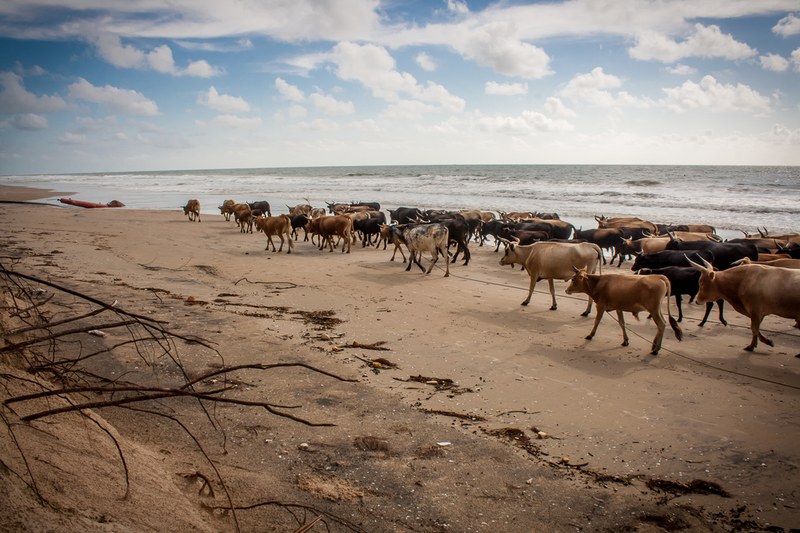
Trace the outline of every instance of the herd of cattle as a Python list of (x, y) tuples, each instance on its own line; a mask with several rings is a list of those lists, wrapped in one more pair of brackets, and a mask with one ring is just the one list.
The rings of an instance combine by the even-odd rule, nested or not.
[[(667, 316), (676, 338), (681, 341), (682, 295), (706, 306), (702, 327), (716, 302), (720, 321), (724, 326), (723, 303), (727, 301), (735, 310), (751, 319), (752, 340), (745, 350), (752, 351), (760, 340), (771, 347), (774, 343), (760, 332), (760, 324), (768, 314), (795, 320), (795, 326), (800, 328), (800, 233), (773, 235), (759, 228), (757, 236), (745, 234), (742, 238), (722, 240), (711, 225), (661, 225), (635, 217), (608, 218), (596, 215), (597, 229), (579, 230), (553, 213), (516, 212), (499, 214), (476, 210), (447, 211), (402, 207), (389, 211), (389, 221), (377, 202), (328, 203), (326, 208), (315, 208), (308, 204), (287, 206), (288, 214), (272, 215), (268, 202), (238, 203), (228, 199), (219, 208), (226, 221), (233, 218), (241, 232), (265, 232), (268, 250), (281, 252), (285, 243), (290, 254), (302, 230), (303, 240), (332, 251), (341, 244), (342, 252), (350, 253), (351, 244), (360, 239), (362, 247), (395, 245), (391, 261), (399, 250), (409, 271), (413, 263), (429, 274), (440, 257), (445, 261), (445, 277), (449, 276), (449, 265), (462, 254), (466, 266), (472, 258), (467, 244), (473, 241), (482, 247), (491, 237), (496, 251), (505, 246), (500, 265), (521, 265), (530, 277), (528, 295), (521, 305), (528, 305), (538, 280), (548, 280), (553, 310), (557, 309), (554, 280), (570, 281), (566, 294), (586, 293), (588, 305), (582, 315), (589, 315), (593, 302), (597, 308), (594, 326), (587, 338), (591, 340), (605, 311), (615, 311), (623, 334), (623, 346), (629, 343), (622, 312), (648, 312), (658, 328), (650, 353), (658, 354), (666, 326), (660, 302), (667, 297)], [(618, 268), (632, 257), (635, 276), (602, 274), (602, 265), (617, 263)], [(200, 221), (200, 201), (190, 200), (183, 210), (190, 220)], [(677, 322), (669, 312), (669, 296), (674, 296), (678, 313)], [(429, 253), (432, 261), (426, 270), (420, 262), (423, 253)], [(272, 237), (281, 239), (277, 251)], [(407, 261), (403, 248), (410, 252)], [(452, 257), (448, 249), (456, 247)]]

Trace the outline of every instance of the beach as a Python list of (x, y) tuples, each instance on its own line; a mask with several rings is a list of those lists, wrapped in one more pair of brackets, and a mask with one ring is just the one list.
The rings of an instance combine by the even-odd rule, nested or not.
[[(0, 518), (23, 529), (98, 529), (105, 523), (113, 530), (230, 531), (288, 531), (324, 510), (332, 531), (657, 531), (664, 530), (720, 531), (800, 528), (800, 426), (800, 333), (789, 319), (767, 316), (761, 329), (776, 344), (743, 351), (750, 340), (749, 320), (726, 305), (727, 328), (718, 321), (716, 307), (705, 327), (697, 326), (705, 307), (683, 303), (682, 342), (667, 328), (659, 356), (648, 355), (656, 329), (651, 320), (625, 315), (631, 343), (621, 347), (622, 334), (612, 315), (605, 316), (593, 341), (586, 340), (595, 314), (581, 318), (587, 299), (565, 295), (566, 282), (555, 282), (558, 310), (551, 311), (547, 282), (539, 282), (529, 306), (521, 306), (530, 280), (524, 271), (500, 266), (494, 247), (470, 243), (472, 261), (451, 263), (448, 279), (438, 266), (428, 275), (390, 259), (393, 249), (352, 247), (352, 253), (320, 251), (309, 242), (297, 241), (291, 254), (267, 252), (264, 234), (244, 234), (221, 216), (203, 212), (201, 223), (189, 222), (181, 210), (89, 209), (8, 203), (0, 205), (0, 237), (3, 267), (61, 285), (132, 312), (165, 321), (171, 331), (208, 340), (217, 351), (176, 339), (173, 352), (192, 376), (221, 365), (301, 363), (352, 381), (344, 381), (301, 367), (241, 370), (225, 395), (283, 405), (297, 418), (336, 425), (316, 428), (245, 405), (221, 405), (208, 415), (188, 398), (168, 403), (171, 414), (193, 429), (225, 483), (224, 489), (195, 442), (172, 421), (108, 406), (94, 411), (112, 428), (130, 459), (130, 494), (124, 499), (117, 451), (111, 448), (105, 461), (96, 446), (96, 470), (71, 463), (47, 470), (54, 439), (30, 430), (19, 448), (29, 447), (40, 490), (59, 505), (43, 508), (18, 483), (7, 482), (5, 492), (19, 497), (19, 505), (8, 505)], [(94, 375), (165, 385), (181, 381), (169, 360), (125, 346), (87, 364)], [(75, 421), (76, 430), (57, 415), (34, 423), (54, 433), (76, 431), (94, 435), (95, 427)], [(59, 193), (1, 186), (0, 200), (33, 201)], [(83, 334), (82, 343), (111, 345), (125, 336), (124, 328), (99, 337)], [(225, 494), (241, 508), (235, 514), (208, 510), (227, 501)], [(18, 455), (4, 436), (4, 463), (19, 465)], [(214, 487), (213, 494), (196, 489), (203, 477)], [(603, 272), (625, 275), (630, 263)], [(291, 511), (267, 502), (303, 504)], [(71, 297), (53, 298), (83, 310)], [(68, 453), (86, 454), (77, 441)], [(58, 350), (76, 350), (76, 343), (62, 343)]]

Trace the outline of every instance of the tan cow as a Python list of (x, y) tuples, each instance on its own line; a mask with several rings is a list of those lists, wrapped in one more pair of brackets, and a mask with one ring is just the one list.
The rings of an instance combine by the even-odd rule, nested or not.
[(190, 199), (187, 203), (183, 208), (184, 214), (188, 216), (189, 221), (196, 221), (200, 222), (200, 204), (199, 200), (195, 199)]
[(265, 250), (268, 250), (271, 244), (274, 253), (276, 250), (272, 237), (276, 236), (280, 238), (281, 244), (277, 252), (281, 252), (285, 240), (288, 240), (287, 250), (287, 254), (291, 253), (293, 246), (293, 240), (291, 237), (292, 228), (291, 227), (291, 218), (287, 215), (283, 214), (278, 216), (260, 217), (255, 219), (256, 231), (263, 231), (267, 237), (268, 241)]
[[(528, 245), (520, 245), (509, 243), (500, 261), (500, 265), (507, 265), (522, 264), (530, 277), (530, 283), (528, 295), (521, 305), (528, 305), (537, 282), (543, 279), (548, 279), (552, 303), (550, 310), (557, 310), (557, 305), (555, 296), (554, 279), (569, 280), (574, 276), (574, 268), (585, 268), (593, 274), (599, 267), (601, 272), (602, 250), (594, 243), (565, 243), (542, 241)], [(581, 316), (587, 316), (591, 310), (592, 301), (589, 297), (586, 309)]]
[(595, 218), (598, 223), (598, 228), (639, 228), (646, 229), (655, 235), (657, 232), (657, 227), (654, 223), (635, 217), (623, 217), (607, 218), (603, 216), (595, 216)]
[(652, 342), (651, 355), (657, 355), (661, 347), (666, 324), (661, 309), (661, 303), (666, 297), (668, 319), (677, 339), (682, 341), (682, 331), (669, 311), (669, 298), (671, 287), (667, 277), (659, 274), (643, 276), (616, 275), (612, 274), (600, 275), (589, 274), (585, 268), (575, 268), (573, 276), (566, 290), (566, 294), (585, 293), (596, 303), (597, 311), (593, 327), (586, 339), (591, 340), (595, 334), (603, 315), (607, 311), (615, 311), (623, 334), (623, 346), (628, 346), (629, 340), (625, 326), (623, 312), (631, 312), (638, 321), (638, 312), (648, 311), (659, 330)]
[(694, 268), (700, 271), (699, 291), (695, 299), (696, 304), (723, 299), (730, 303), (736, 311), (750, 318), (752, 335), (750, 344), (743, 349), (753, 351), (757, 345), (759, 339), (769, 346), (775, 345), (760, 332), (760, 324), (767, 315), (775, 315), (800, 321), (800, 270), (755, 264), (737, 266), (721, 271), (714, 271), (710, 263), (703, 260), (704, 265), (689, 261)]

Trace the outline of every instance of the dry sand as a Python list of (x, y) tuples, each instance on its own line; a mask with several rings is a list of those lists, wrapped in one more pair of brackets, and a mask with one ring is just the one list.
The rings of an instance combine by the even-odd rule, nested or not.
[[(265, 252), (265, 236), (244, 234), (220, 216), (202, 216), (202, 223), (191, 223), (179, 212), (68, 208), (0, 204), (0, 261), (5, 267), (58, 283), (136, 313), (167, 321), (170, 331), (214, 341), (226, 364), (301, 362), (357, 382), (344, 382), (300, 368), (236, 372), (237, 388), (225, 396), (297, 406), (290, 414), (335, 427), (311, 427), (247, 406), (220, 405), (209, 420), (193, 401), (170, 399), (159, 404), (193, 431), (216, 466), (235, 505), (254, 507), (235, 512), (241, 531), (291, 531), (324, 511), (333, 531), (541, 531), (780, 530), (800, 527), (800, 451), (797, 413), (800, 401), (800, 337), (791, 320), (768, 317), (762, 327), (776, 347), (760, 344), (754, 353), (742, 351), (750, 339), (749, 321), (728, 307), (726, 328), (715, 317), (700, 329), (701, 307), (684, 303), (683, 342), (667, 330), (660, 355), (648, 355), (655, 326), (626, 316), (632, 344), (622, 348), (620, 327), (607, 315), (593, 341), (584, 340), (594, 317), (579, 317), (586, 300), (565, 295), (565, 282), (556, 282), (559, 310), (551, 311), (546, 283), (540, 283), (529, 307), (521, 307), (529, 279), (525, 272), (499, 266), (493, 247), (471, 245), (472, 262), (452, 264), (450, 279), (437, 269), (427, 276), (390, 259), (392, 250), (352, 248), (352, 254), (322, 252), (299, 240), (292, 254)], [(208, 511), (208, 505), (226, 505), (225, 490), (193, 441), (172, 420), (108, 406), (94, 411), (95, 425), (73, 413), (15, 425), (19, 448), (3, 434), (0, 521), (13, 530), (235, 530), (231, 513)], [(94, 374), (163, 386), (180, 384), (178, 371), (168, 358), (123, 347), (85, 363)], [(176, 339), (177, 354), (191, 376), (221, 364), (217, 353)], [(124, 341), (127, 331), (117, 328), (103, 337), (75, 335), (82, 343), (58, 343), (60, 355)], [(6, 397), (37, 388), (18, 379), (21, 371), (3, 367)], [(58, 294), (50, 303), (52, 315), (89, 310), (74, 298)], [(101, 425), (117, 435), (132, 478), (127, 499), (119, 456)], [(51, 194), (0, 186), (0, 199), (25, 200)], [(33, 497), (18, 450), (24, 449), (45, 505)], [(41, 408), (24, 404), (2, 407), (6, 421)], [(371, 368), (364, 361), (381, 357), (400, 368)], [(724, 490), (729, 496), (699, 493), (703, 487)], [(199, 489), (203, 476), (210, 480), (214, 494)], [(293, 512), (266, 502), (293, 503)]]

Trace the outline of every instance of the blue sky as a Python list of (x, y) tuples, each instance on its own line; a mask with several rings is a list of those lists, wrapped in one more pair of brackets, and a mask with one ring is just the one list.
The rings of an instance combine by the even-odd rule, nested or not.
[(171, 0), (4, 0), (0, 6), (0, 174), (21, 174), (249, 167), (410, 164), (669, 164), (800, 165), (800, 0), (576, 0), (563, 2), (347, 0)]

